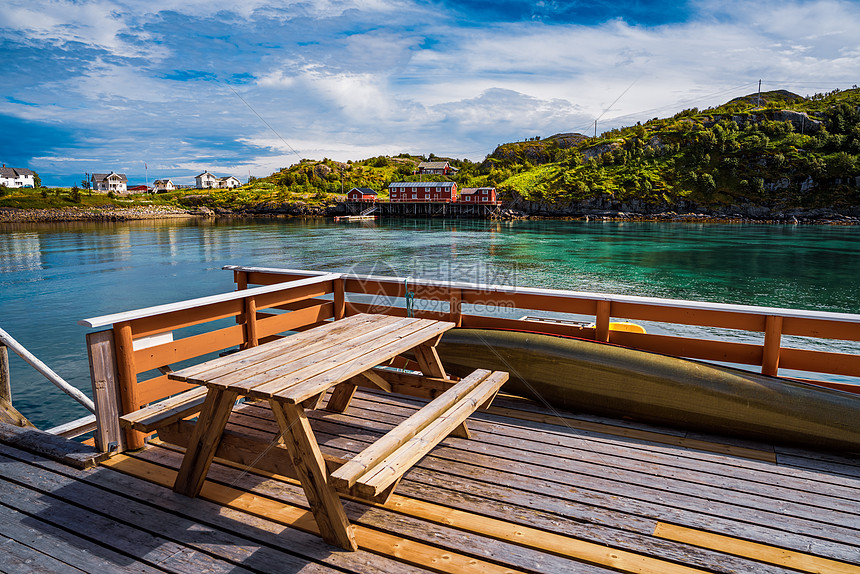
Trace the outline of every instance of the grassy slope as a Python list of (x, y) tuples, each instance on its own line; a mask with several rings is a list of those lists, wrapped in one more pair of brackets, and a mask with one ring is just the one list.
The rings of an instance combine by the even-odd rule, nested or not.
[[(673, 117), (613, 131), (564, 150), (547, 141), (543, 146), (547, 163), (531, 165), (541, 155), (534, 152), (535, 141), (502, 145), (484, 164), (488, 182), (495, 184), (508, 196), (549, 203), (564, 203), (595, 198), (670, 204), (686, 199), (702, 204), (718, 206), (744, 202), (781, 207), (806, 207), (860, 205), (860, 191), (851, 181), (860, 174), (860, 92), (856, 89), (807, 99), (789, 99), (778, 93), (764, 94), (763, 106), (755, 106), (755, 98), (745, 98), (710, 110), (686, 110)], [(814, 135), (799, 132), (789, 121), (780, 121), (782, 109), (802, 112), (826, 126)]]

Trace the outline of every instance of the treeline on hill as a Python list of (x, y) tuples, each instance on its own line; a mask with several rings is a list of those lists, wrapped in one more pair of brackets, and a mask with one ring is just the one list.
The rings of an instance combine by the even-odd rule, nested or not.
[[(860, 88), (805, 97), (781, 91), (746, 96), (708, 110), (688, 109), (664, 119), (655, 118), (642, 124), (610, 131), (595, 139), (578, 134), (562, 134), (501, 145), (481, 163), (433, 156), (383, 156), (355, 162), (305, 161), (253, 182), (250, 187), (267, 191), (284, 200), (297, 194), (319, 200), (329, 199), (354, 187), (368, 187), (387, 197), (387, 185), (393, 181), (441, 180), (456, 181), (460, 187), (496, 186), (504, 199), (533, 201), (548, 204), (568, 204), (602, 199), (617, 202), (637, 201), (670, 206), (682, 200), (713, 206), (749, 203), (774, 207), (807, 207), (860, 205)], [(412, 175), (419, 162), (444, 160), (460, 170), (452, 177)]]

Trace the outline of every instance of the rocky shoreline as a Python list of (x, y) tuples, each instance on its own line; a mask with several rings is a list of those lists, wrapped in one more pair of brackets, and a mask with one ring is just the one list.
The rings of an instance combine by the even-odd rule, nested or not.
[[(805, 210), (797, 209), (778, 211), (760, 207), (726, 208), (716, 212), (694, 209), (698, 206), (683, 206), (677, 211), (664, 206), (664, 210), (657, 211), (647, 210), (642, 211), (615, 209), (608, 206), (548, 206), (544, 204), (521, 204), (504, 208), (495, 219), (506, 220), (540, 219), (546, 220), (726, 223), (807, 224), (860, 225), (860, 207), (840, 211), (824, 208)], [(110, 221), (119, 222), (156, 219), (237, 217), (256, 218), (290, 217), (309, 218), (331, 217), (348, 213), (346, 205), (341, 203), (327, 206), (308, 205), (300, 202), (275, 206), (266, 204), (235, 210), (221, 208), (213, 209), (198, 205), (189, 209), (167, 206), (145, 206), (119, 207), (112, 205), (93, 207), (69, 207), (54, 209), (34, 209), (0, 208), (0, 223), (40, 223), (82, 221)]]

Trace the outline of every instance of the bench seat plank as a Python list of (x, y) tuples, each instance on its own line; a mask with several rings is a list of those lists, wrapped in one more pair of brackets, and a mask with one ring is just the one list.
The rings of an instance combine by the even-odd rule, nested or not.
[(348, 488), (353, 486), (358, 478), (368, 471), (378, 462), (391, 454), (419, 432), (443, 414), (464, 397), (482, 381), (490, 375), (492, 371), (480, 369), (475, 371), (416, 412), (352, 459), (331, 475), (332, 482), (339, 488)]
[(469, 393), (392, 453), (381, 460), (356, 480), (355, 487), (360, 496), (371, 498), (377, 495), (402, 477), (404, 473), (429, 452), (459, 426), (477, 409), (492, 399), (509, 377), (508, 372), (494, 371), (473, 388)]
[(147, 433), (155, 431), (159, 428), (180, 420), (199, 411), (205, 399), (207, 392), (207, 387), (197, 387), (120, 417), (120, 421), (123, 426)]

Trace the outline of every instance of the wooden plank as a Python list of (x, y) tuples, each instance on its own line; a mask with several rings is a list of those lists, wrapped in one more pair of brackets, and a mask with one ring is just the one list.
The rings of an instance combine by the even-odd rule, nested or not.
[[(646, 545), (639, 553), (622, 550), (613, 544), (595, 543), (501, 519), (463, 510), (459, 504), (452, 507), (394, 494), (385, 505), (373, 505), (377, 508), (387, 508), (404, 515), (435, 523), (435, 527), (429, 528), (421, 523), (417, 523), (423, 530), (433, 532), (430, 538), (437, 547), (444, 543), (443, 530), (447, 527), (453, 527), (467, 534), (454, 534), (467, 539), (466, 545), (479, 545), (485, 555), (491, 555), (498, 561), (504, 561), (502, 548), (493, 553), (492, 539), (577, 560), (576, 571), (590, 571), (584, 563), (590, 563), (627, 572), (680, 574), (704, 571), (691, 567), (677, 564), (644, 554), (654, 549)], [(395, 516), (382, 513), (376, 514), (362, 507), (356, 514), (357, 520), (370, 526), (378, 524), (385, 530), (401, 529), (404, 525), (401, 520), (398, 526)], [(513, 512), (508, 505), (500, 514), (505, 517), (514, 516), (518, 519), (524, 519), (523, 508)], [(546, 572), (552, 560), (551, 556), (540, 556), (536, 569)], [(220, 475), (220, 481), (234, 485), (237, 481), (228, 473)], [(561, 569), (548, 571), (564, 571), (572, 565), (555, 565)], [(591, 524), (582, 532), (588, 532), (599, 526)], [(487, 537), (491, 540), (476, 540), (474, 534)], [(263, 475), (282, 481), (281, 476)], [(615, 537), (622, 537), (623, 533), (616, 530)], [(554, 515), (555, 525), (562, 519)], [(355, 523), (356, 528), (361, 528), (361, 524)], [(269, 494), (265, 490), (258, 494)], [(457, 496), (457, 503), (463, 499)], [(424, 487), (436, 491), (432, 487)]]
[(364, 474), (369, 472), (381, 461), (393, 453), (460, 401), (492, 373), (487, 370), (476, 370), (404, 421), (380, 439), (354, 457), (331, 475), (330, 480), (336, 487), (346, 489), (352, 487)]
[(337, 493), (328, 483), (325, 462), (314, 437), (313, 432), (301, 406), (293, 405), (283, 405), (272, 399), (271, 407), (279, 426), (286, 445), (322, 537), (326, 541), (347, 550), (354, 551), (358, 548), (353, 528), (349, 523)]
[[(241, 300), (246, 297), (267, 295), (284, 291), (291, 292), (301, 292), (302, 288), (322, 284), (340, 277), (340, 274), (325, 273), (320, 276), (284, 283), (208, 296), (130, 311), (81, 320), (77, 323), (83, 326), (94, 328), (164, 315), (169, 315), (192, 309), (197, 309), (223, 303), (237, 303), (241, 306)], [(260, 308), (265, 308), (269, 305), (259, 304)], [(135, 334), (142, 335), (141, 331), (135, 330)]]
[(87, 415), (87, 416), (76, 419), (48, 429), (44, 432), (65, 438), (75, 438), (93, 431), (97, 429), (97, 420), (95, 415)]
[[(445, 322), (424, 322), (425, 326), (414, 332), (382, 344), (377, 341), (363, 345), (355, 350), (356, 355), (352, 361), (345, 362), (339, 358), (333, 359), (327, 363), (330, 369), (294, 385), (283, 391), (274, 393), (283, 401), (292, 404), (298, 403), (313, 395), (387, 360), (404, 352), (422, 342), (432, 338), (453, 327), (453, 323)], [(254, 389), (254, 392), (271, 392), (270, 388), (275, 388), (276, 383), (269, 387), (263, 385)]]
[(20, 449), (28, 450), (78, 468), (92, 468), (104, 455), (92, 447), (31, 427), (23, 427), (11, 424), (0, 422), (0, 442), (8, 444)]
[(197, 385), (192, 384), (171, 379), (168, 374), (139, 382), (138, 385), (138, 395), (140, 402), (139, 407), (164, 399), (166, 397), (184, 392), (197, 387)]
[[(437, 572), (456, 574), (479, 572), (483, 574), (514, 574), (521, 571), (483, 559), (420, 542), (381, 530), (360, 525), (353, 525), (359, 547), (379, 555), (393, 557), (409, 565), (432, 569)], [(201, 492), (202, 497), (220, 504), (311, 532), (318, 532), (311, 513), (279, 501), (249, 493), (228, 486), (207, 482)], [(125, 472), (145, 473), (150, 480), (169, 481), (174, 471), (120, 455), (104, 463), (116, 468), (122, 465)]]
[[(15, 540), (0, 535), (0, 562), (3, 574), (53, 574), (61, 572), (72, 574), (85, 572), (42, 552), (20, 543)], [(0, 512), (0, 516), (6, 513)]]
[(182, 338), (163, 344), (135, 351), (135, 368), (139, 374), (165, 365), (169, 365), (242, 344), (244, 340), (243, 333), (243, 325), (235, 325), (228, 327)]
[[(527, 298), (541, 298), (551, 304), (564, 300), (581, 300), (590, 304), (592, 311), (584, 311), (579, 314), (593, 314), (594, 302), (601, 300), (610, 301), (620, 309), (624, 309), (623, 304), (657, 308), (662, 307), (695, 311), (713, 311), (725, 315), (733, 314), (766, 316), (775, 315), (793, 319), (806, 319), (823, 322), (853, 324), (860, 324), (860, 315), (855, 314), (766, 307), (659, 298), (513, 286), (508, 286), (448, 281), (441, 283), (437, 281), (410, 278), (410, 286), (417, 288), (428, 288), (430, 293), (446, 293), (445, 289), (460, 289), (464, 294), (464, 302), (468, 302), (465, 297), (466, 293), (479, 298), (494, 294), (507, 297), (506, 302), (533, 301)], [(402, 287), (405, 278), (352, 274), (344, 274), (347, 284), (347, 291), (358, 293), (375, 293), (380, 292), (394, 296), (402, 296)], [(255, 283), (272, 284), (298, 277), (320, 276), (323, 272), (299, 270), (234, 266), (226, 266), (225, 269), (246, 271), (253, 275)], [(539, 309), (525, 304), (516, 304), (519, 309)], [(811, 335), (827, 338), (843, 338), (831, 334)], [(763, 320), (759, 319), (759, 328), (754, 330), (763, 330)], [(629, 317), (626, 312), (615, 315), (619, 317)], [(545, 310), (559, 310), (558, 306)], [(855, 330), (853, 336), (860, 336)]]
[(308, 349), (324, 348), (337, 342), (353, 325), (362, 325), (375, 320), (366, 315), (352, 317), (348, 320), (329, 323), (310, 332), (308, 331), (287, 337), (264, 345), (212, 360), (172, 373), (171, 378), (193, 382), (199, 382), (232, 373), (241, 369), (245, 374), (252, 365), (261, 373), (269, 367), (265, 361), (281, 357), (288, 353), (294, 353)]
[(697, 339), (664, 335), (644, 334), (620, 331), (612, 331), (612, 338), (613, 343), (636, 349), (675, 356), (706, 360), (713, 360), (744, 364), (761, 365), (762, 349), (760, 345), (713, 340)]
[(126, 447), (125, 432), (120, 428), (119, 417), (122, 407), (118, 370), (114, 345), (114, 334), (112, 330), (106, 330), (86, 334), (88, 357), (97, 425), (94, 436), (96, 447), (100, 452), (124, 451)]
[(782, 348), (780, 354), (780, 368), (804, 371), (836, 374), (850, 376), (860, 376), (860, 354), (853, 354), (828, 352), (790, 348)]
[(187, 450), (174, 487), (174, 491), (193, 498), (198, 495), (215, 452), (220, 438), (238, 395), (234, 392), (217, 389), (209, 389), (198, 417), (198, 423)]
[(741, 539), (671, 524), (660, 522), (655, 527), (654, 535), (660, 537), (693, 545), (712, 549), (729, 554), (741, 556), (798, 570), (813, 573), (856, 574), (860, 573), (860, 565), (841, 562), (808, 554)]
[[(416, 329), (415, 319), (399, 319), (391, 317), (377, 317), (372, 321), (344, 330), (334, 337), (308, 332), (316, 342), (295, 346), (290, 352), (282, 352), (262, 362), (236, 370), (237, 363), (220, 371), (206, 373), (204, 382), (211, 385), (228, 386), (242, 393), (261, 399), (269, 399), (275, 390), (294, 384), (322, 371), (327, 367), (361, 353), (364, 345), (377, 340), (381, 332), (394, 329), (400, 332), (410, 332)], [(346, 319), (332, 323), (335, 325), (346, 322)]]
[(368, 472), (357, 480), (358, 492), (371, 496), (377, 495), (393, 481), (397, 479), (445, 438), (472, 413), (491, 396), (495, 394), (508, 378), (508, 373), (495, 371), (485, 378), (465, 396), (445, 412), (423, 428), (395, 451), (379, 462)]
[[(62, 561), (63, 567), (47, 571), (52, 574), (69, 571), (73, 568), (88, 572), (95, 572), (109, 574), (135, 572), (139, 574), (157, 574), (164, 571), (129, 558), (115, 551), (106, 545), (91, 541), (30, 515), (0, 505), (0, 535), (14, 540), (42, 553), (56, 557)], [(5, 558), (0, 558), (0, 569), (7, 570), (9, 563)], [(0, 556), (5, 552), (6, 544), (0, 542)], [(21, 572), (31, 572), (25, 568)]]
[[(85, 508), (99, 502), (105, 496), (96, 489), (89, 489), (92, 498), (83, 502), (84, 508), (57, 498), (45, 496), (17, 484), (3, 481), (0, 491), (0, 502), (20, 512), (36, 516), (54, 526), (71, 531), (90, 540), (103, 540), (106, 533), (110, 533), (110, 547), (115, 551), (126, 554), (148, 566), (155, 566), (168, 572), (194, 574), (200, 572), (223, 573), (252, 572), (235, 564), (216, 559), (210, 555), (172, 541), (160, 535), (156, 535)], [(131, 501), (126, 499), (113, 509), (112, 515), (130, 506)], [(24, 475), (20, 479), (45, 479), (50, 477), (34, 475)], [(84, 489), (66, 487), (70, 494), (79, 493)], [(162, 517), (163, 526), (168, 526), (174, 521), (167, 517)]]
[[(110, 544), (125, 531), (131, 542), (139, 537), (141, 548), (136, 554), (145, 554), (141, 557), (149, 563), (149, 556), (145, 553), (159, 539), (184, 555), (182, 571), (187, 571), (194, 567), (199, 568), (198, 572), (268, 572), (286, 569), (301, 569), (320, 574), (331, 570), (298, 558), (288, 553), (268, 548), (252, 540), (244, 539), (227, 530), (222, 530), (194, 520), (162, 510), (159, 506), (151, 506), (129, 497), (93, 486), (58, 473), (41, 471), (39, 475), (16, 473), (15, 478), (31, 488), (50, 493), (50, 502), (45, 506), (79, 505), (115, 523), (114, 530), (104, 530), (97, 539)], [(87, 518), (87, 513), (79, 509), (82, 520)], [(101, 519), (102, 526), (108, 521)], [(130, 525), (122, 529), (123, 523)]]
[(285, 313), (270, 316), (257, 322), (257, 328), (260, 339), (283, 332), (299, 330), (306, 327), (318, 324), (333, 317), (333, 306), (331, 302), (324, 301)]
[(145, 433), (150, 433), (162, 427), (200, 411), (209, 390), (205, 387), (194, 387), (193, 389), (150, 405), (132, 413), (123, 416), (119, 419), (123, 425), (128, 426)]
[[(288, 567), (300, 572), (333, 572), (329, 567), (366, 574), (388, 574), (395, 571), (418, 573), (419, 569), (411, 568), (396, 560), (362, 551), (354, 553), (334, 551), (316, 535), (310, 534), (200, 499), (189, 501), (183, 497), (169, 495), (160, 485), (106, 468), (85, 472), (80, 472), (36, 458), (25, 460), (29, 464), (70, 477), (78, 481), (114, 493), (134, 493), (134, 500), (240, 537), (232, 545), (245, 555), (242, 564), (260, 571), (279, 572)], [(133, 562), (124, 556), (115, 563), (125, 572), (125, 564), (130, 571), (147, 574), (152, 571), (142, 563)], [(206, 530), (193, 526), (187, 529), (187, 536), (200, 539)], [(93, 568), (86, 568), (90, 572), (112, 572), (109, 568), (99, 569), (96, 561)], [(109, 549), (92, 545), (92, 550), (101, 550), (100, 555), (110, 554)], [(182, 454), (174, 453), (172, 460), (177, 468)], [(50, 535), (50, 525), (44, 523), (38, 527)], [(85, 540), (78, 539), (85, 555), (88, 547)], [(164, 450), (148, 448), (139, 454)], [(181, 540), (184, 535), (177, 528)]]

